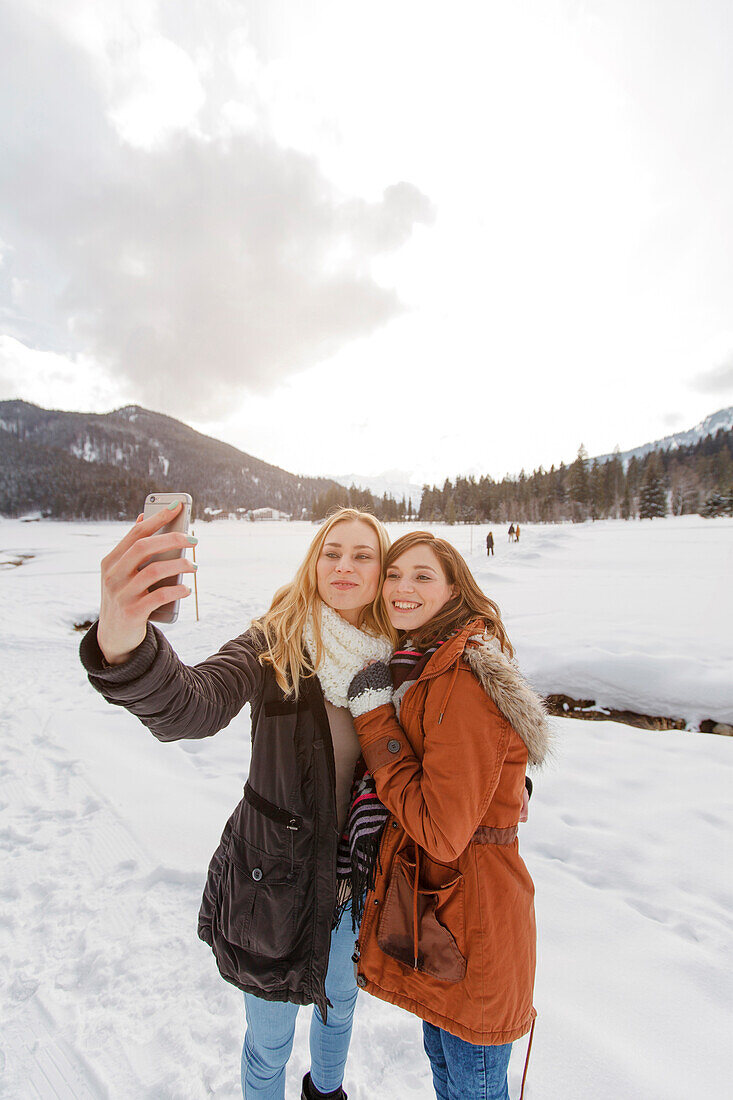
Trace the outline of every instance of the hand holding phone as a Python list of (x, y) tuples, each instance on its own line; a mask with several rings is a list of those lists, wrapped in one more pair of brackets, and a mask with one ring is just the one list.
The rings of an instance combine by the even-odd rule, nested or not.
[[(191, 496), (185, 493), (169, 494), (154, 493), (147, 497), (144, 505), (143, 520), (158, 514), (168, 512), (168, 522), (157, 532), (161, 535), (176, 533), (188, 536), (192, 500)], [(177, 620), (180, 603), (180, 598), (154, 609), (148, 617), (152, 621), (171, 624)], [(151, 563), (159, 561), (173, 561), (184, 558), (185, 548), (174, 547), (154, 554), (137, 568), (141, 571), (147, 569)], [(149, 586), (148, 592), (152, 592), (161, 588), (181, 586), (182, 577), (180, 573), (164, 577)], [(170, 508), (180, 501), (183, 506), (171, 517)]]
[(186, 526), (185, 517), (190, 515), (191, 497), (187, 494), (167, 494), (170, 503), (166, 504), (160, 499), (163, 494), (152, 494), (158, 499), (153, 503), (164, 505), (138, 521), (101, 563), (101, 606), (97, 638), (103, 656), (110, 665), (123, 663), (144, 639), (148, 620), (160, 609), (190, 595), (191, 588), (182, 583), (184, 573), (193, 573), (197, 567), (182, 554), (196, 542), (182, 530), (162, 532), (177, 520), (181, 526)]

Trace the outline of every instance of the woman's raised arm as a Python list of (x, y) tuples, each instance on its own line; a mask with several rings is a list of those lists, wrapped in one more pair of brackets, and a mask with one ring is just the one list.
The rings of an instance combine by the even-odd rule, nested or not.
[(227, 725), (232, 719), (260, 690), (263, 673), (250, 632), (228, 642), (215, 654), (195, 666), (187, 666), (179, 658), (163, 634), (149, 624), (143, 642), (123, 665), (105, 667), (97, 642), (95, 624), (82, 639), (80, 656), (91, 683), (109, 703), (124, 707), (139, 718), (160, 741), (211, 736)]
[(264, 674), (250, 632), (226, 643), (220, 651), (195, 666), (184, 665), (165, 637), (147, 621), (154, 608), (191, 593), (186, 586), (166, 586), (149, 594), (148, 586), (165, 577), (193, 571), (195, 567), (185, 558), (152, 562), (139, 571), (138, 566), (153, 554), (194, 544), (183, 533), (160, 535), (155, 533), (177, 513), (173, 510), (139, 521), (102, 561), (102, 593), (100, 617), (81, 641), (80, 656), (92, 685), (110, 703), (125, 707), (145, 724), (157, 738), (163, 741), (211, 736), (226, 725), (258, 691)]

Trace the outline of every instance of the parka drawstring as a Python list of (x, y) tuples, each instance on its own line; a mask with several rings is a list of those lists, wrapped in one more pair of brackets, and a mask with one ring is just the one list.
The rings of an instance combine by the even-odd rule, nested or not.
[(419, 875), (419, 855), (420, 851), (419, 846), (415, 845), (415, 872), (413, 890), (413, 941), (414, 963), (414, 969), (418, 969), (419, 949), (418, 909)]
[(438, 720), (438, 724), (441, 724), (449, 698), (455, 684), (460, 666), (462, 655), (461, 653), (457, 657), (455, 666), (452, 673), (447, 690), (442, 703)]
[(521, 1086), (520, 1100), (523, 1100), (524, 1094), (524, 1090), (527, 1074), (530, 1055), (531, 1050), (536, 1019), (533, 1019), (530, 1031), (528, 1047), (526, 1056), (524, 1069)]

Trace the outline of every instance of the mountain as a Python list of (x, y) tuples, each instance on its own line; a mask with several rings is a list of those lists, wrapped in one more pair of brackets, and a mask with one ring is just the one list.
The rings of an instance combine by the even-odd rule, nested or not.
[(189, 491), (193, 497), (195, 513), (202, 514), (205, 508), (229, 511), (270, 506), (299, 517), (311, 507), (314, 496), (336, 485), (331, 479), (299, 477), (201, 433), (168, 416), (132, 404), (107, 414), (92, 414), (44, 409), (20, 400), (0, 401), (0, 514), (14, 516), (36, 508), (56, 518), (128, 518), (140, 510), (145, 496), (152, 491)]
[[(645, 444), (618, 454), (626, 467), (632, 457), (640, 459), (653, 451), (667, 451), (676, 450), (681, 447), (693, 445), (708, 436), (713, 435), (720, 429), (729, 431), (733, 426), (733, 406), (711, 414), (693, 428), (667, 436), (659, 440)], [(605, 462), (613, 458), (613, 453), (596, 457), (599, 463)]]

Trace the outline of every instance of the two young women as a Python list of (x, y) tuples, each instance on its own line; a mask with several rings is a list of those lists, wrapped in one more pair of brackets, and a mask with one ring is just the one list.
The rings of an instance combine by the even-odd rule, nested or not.
[[(138, 569), (153, 553), (186, 546), (186, 536), (157, 534), (167, 519), (159, 515), (138, 523), (103, 561), (101, 616), (82, 641), (81, 656), (91, 682), (109, 701), (132, 711), (162, 740), (210, 736), (228, 724), (248, 701), (251, 705), (253, 746), (244, 797), (229, 818), (210, 866), (199, 917), (199, 936), (212, 947), (221, 975), (244, 991), (247, 1025), (242, 1055), (242, 1087), (245, 1098), (281, 1099), (299, 1004), (315, 1003), (310, 1035), (311, 1067), (303, 1082), (303, 1098), (345, 1098), (342, 1082), (358, 985), (421, 1016), (438, 1097), (505, 1097), (509, 1043), (531, 1027), (534, 962), (533, 888), (515, 845), (527, 759), (539, 760), (545, 722), (537, 702), (502, 651), (512, 654), (495, 606), (485, 599), (465, 567), (449, 565), (450, 547), (421, 536), (402, 561), (401, 539), (390, 551), (385, 529), (371, 515), (344, 508), (321, 526), (292, 582), (277, 592), (268, 613), (200, 665), (187, 667), (147, 619), (156, 606), (189, 593), (183, 585), (148, 591), (153, 582), (194, 567), (164, 560)], [(358, 946), (358, 979), (354, 979), (351, 904), (361, 913), (365, 882), (370, 883)], [(397, 630), (407, 627), (416, 643), (390, 659)], [(392, 704), (391, 676), (395, 675), (401, 725)], [(375, 821), (382, 830), (379, 864), (373, 842)], [(384, 565), (388, 569), (384, 600), (379, 589)], [(436, 625), (426, 645), (421, 625)], [(373, 779), (358, 764), (362, 752)], [(338, 845), (346, 827), (351, 843)]]

